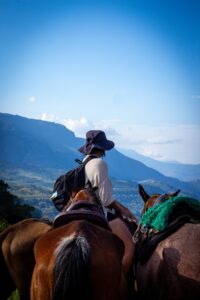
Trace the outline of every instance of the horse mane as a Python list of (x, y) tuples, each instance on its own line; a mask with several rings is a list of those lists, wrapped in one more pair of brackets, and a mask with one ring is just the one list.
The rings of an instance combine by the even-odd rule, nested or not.
[(89, 268), (88, 268), (90, 260), (90, 248), (86, 238), (82, 235), (71, 235), (71, 236), (63, 238), (54, 253), (56, 254), (56, 259), (54, 273), (54, 283), (53, 300), (78, 299), (85, 299), (89, 300), (90, 298), (89, 288), (88, 284)]

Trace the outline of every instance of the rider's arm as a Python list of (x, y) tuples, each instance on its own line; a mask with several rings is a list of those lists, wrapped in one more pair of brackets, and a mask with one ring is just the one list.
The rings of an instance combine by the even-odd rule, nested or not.
[(127, 207), (124, 206), (116, 200), (115, 199), (113, 195), (113, 190), (111, 181), (108, 174), (108, 168), (106, 162), (100, 158), (99, 158), (91, 160), (86, 166), (85, 169), (87, 178), (91, 183), (93, 187), (97, 187), (98, 189), (98, 194), (101, 202), (103, 206), (110, 209), (114, 209), (121, 215), (127, 217), (134, 220), (134, 216)]

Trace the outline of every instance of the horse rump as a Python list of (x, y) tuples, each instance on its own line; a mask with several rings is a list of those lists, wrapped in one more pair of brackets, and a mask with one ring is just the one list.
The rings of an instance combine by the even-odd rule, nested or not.
[(60, 242), (58, 246), (55, 251), (56, 256), (54, 270), (53, 275), (54, 281), (53, 300), (78, 299), (80, 298), (90, 300), (89, 279), (90, 251), (90, 247), (88, 242), (86, 238), (82, 235), (77, 235), (73, 235), (68, 237), (64, 237)]

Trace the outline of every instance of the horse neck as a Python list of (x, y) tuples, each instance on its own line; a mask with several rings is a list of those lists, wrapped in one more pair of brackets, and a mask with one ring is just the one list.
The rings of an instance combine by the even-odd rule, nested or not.
[(72, 203), (80, 201), (87, 201), (91, 203), (99, 205), (100, 204), (99, 202), (96, 194), (95, 191), (94, 191), (90, 189), (83, 189), (79, 191), (72, 200)]

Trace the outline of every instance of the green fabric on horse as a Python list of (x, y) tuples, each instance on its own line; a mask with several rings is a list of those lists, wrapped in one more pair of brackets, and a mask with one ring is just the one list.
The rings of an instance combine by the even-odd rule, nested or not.
[(200, 212), (200, 202), (199, 200), (187, 197), (180, 196), (176, 196), (160, 204), (150, 208), (147, 211), (142, 217), (140, 221), (140, 223), (144, 226), (151, 227), (159, 231), (163, 230), (167, 227), (169, 218), (175, 209), (181, 208), (182, 205), (185, 204), (192, 209), (196, 211)]

